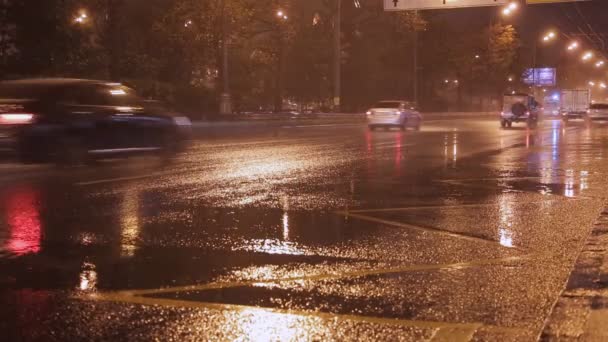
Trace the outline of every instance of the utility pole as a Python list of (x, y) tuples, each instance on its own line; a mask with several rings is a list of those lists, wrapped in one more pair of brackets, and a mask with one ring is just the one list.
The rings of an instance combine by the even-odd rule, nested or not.
[(232, 104), (230, 92), (229, 79), (229, 72), (228, 49), (228, 20), (226, 10), (226, 0), (222, 0), (222, 44), (222, 79), (223, 91), (220, 97), (220, 113), (223, 115), (228, 115), (232, 114)]
[[(416, 25), (414, 25), (413, 49), (413, 100), (416, 105), (419, 106), (418, 101), (419, 94), (418, 93), (418, 31)], [(416, 21), (418, 16), (418, 12), (416, 9), (415, 13), (415, 19)]]
[(334, 112), (340, 111), (341, 105), (341, 8), (341, 4), (342, 0), (336, 0), (336, 7), (334, 17), (334, 83), (334, 93), (333, 102)]

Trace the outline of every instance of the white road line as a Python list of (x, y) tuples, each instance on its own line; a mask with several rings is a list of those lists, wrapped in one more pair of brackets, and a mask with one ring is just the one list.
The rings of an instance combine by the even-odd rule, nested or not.
[(124, 177), (104, 179), (92, 181), (82, 182), (75, 183), (76, 186), (83, 186), (103, 184), (118, 182), (127, 181), (138, 180), (159, 176), (167, 175), (167, 173), (162, 173), (158, 174), (152, 174), (144, 175), (129, 177)]

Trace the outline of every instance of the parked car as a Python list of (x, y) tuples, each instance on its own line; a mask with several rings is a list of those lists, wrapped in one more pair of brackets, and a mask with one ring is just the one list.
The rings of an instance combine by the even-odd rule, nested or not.
[(368, 127), (372, 130), (378, 127), (390, 128), (391, 127), (397, 127), (404, 131), (409, 126), (419, 131), (422, 123), (422, 116), (418, 111), (415, 104), (405, 101), (380, 101), (366, 112)]
[(0, 82), (0, 150), (17, 155), (23, 162), (41, 162), (78, 163), (103, 158), (153, 152), (168, 156), (175, 154), (186, 147), (191, 130), (191, 123), (189, 119), (164, 110), (159, 106), (146, 107), (144, 101), (131, 89), (121, 84), (94, 80), (68, 79), (28, 79), (22, 80)]

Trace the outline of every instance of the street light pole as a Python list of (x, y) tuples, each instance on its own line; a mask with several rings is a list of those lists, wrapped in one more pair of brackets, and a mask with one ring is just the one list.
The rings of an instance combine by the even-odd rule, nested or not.
[(333, 101), (334, 111), (339, 111), (341, 106), (341, 6), (341, 0), (336, 0), (336, 9), (334, 17), (334, 96)]
[(220, 113), (223, 115), (227, 115), (232, 114), (232, 104), (230, 92), (229, 81), (229, 72), (228, 49), (228, 19), (226, 13), (226, 0), (222, 0), (222, 75), (223, 91), (220, 98)]
[[(416, 105), (420, 105), (418, 103), (418, 37), (418, 31), (415, 24), (414, 26), (413, 49), (413, 100)], [(416, 21), (418, 17), (418, 12), (416, 9), (414, 16)]]

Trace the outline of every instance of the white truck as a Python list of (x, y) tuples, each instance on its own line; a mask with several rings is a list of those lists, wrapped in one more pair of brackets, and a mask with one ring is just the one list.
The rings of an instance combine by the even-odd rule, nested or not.
[(587, 119), (591, 96), (589, 89), (564, 89), (561, 93), (561, 106), (560, 110), (563, 122), (567, 122), (573, 119)]

